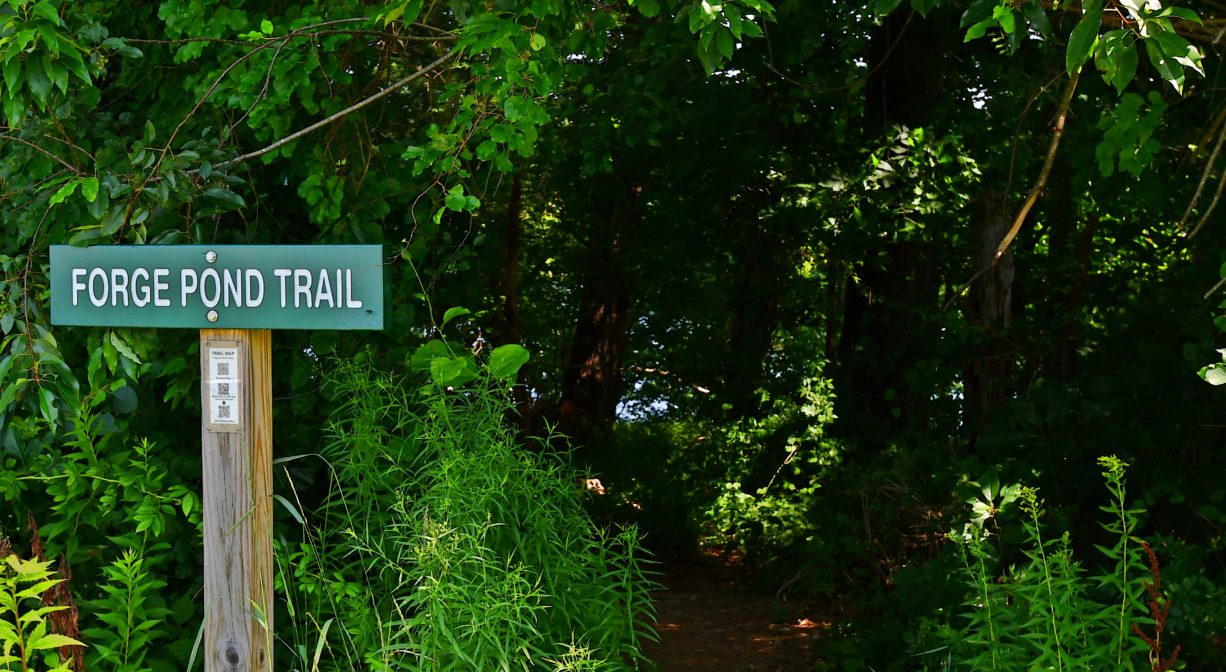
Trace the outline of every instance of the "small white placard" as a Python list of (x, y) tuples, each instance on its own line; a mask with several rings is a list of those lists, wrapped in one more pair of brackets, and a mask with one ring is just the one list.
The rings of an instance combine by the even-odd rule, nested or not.
[(212, 341), (208, 346), (207, 368), (206, 372), (208, 395), (208, 430), (213, 431), (226, 432), (237, 431), (241, 424), (241, 403), (238, 372), (239, 358), (238, 343), (222, 345)]

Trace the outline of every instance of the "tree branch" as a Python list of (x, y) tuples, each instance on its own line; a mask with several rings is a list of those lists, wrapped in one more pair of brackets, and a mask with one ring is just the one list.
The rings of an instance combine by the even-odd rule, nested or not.
[(1183, 229), (1186, 225), (1201, 197), (1205, 186), (1216, 162), (1223, 145), (1223, 142), (1226, 138), (1226, 108), (1224, 108), (1215, 121), (1215, 126), (1219, 126), (1218, 137), (1191, 201), (1187, 205), (1185, 212), (1176, 228)]
[(5, 134), (0, 134), (0, 140), (5, 140), (25, 145), (46, 156), (58, 162), (75, 175), (80, 176), (83, 172), (67, 162), (62, 158), (32, 142), (16, 137)]
[(386, 88), (360, 101), (321, 120), (280, 139), (258, 150), (241, 155), (217, 165), (213, 170), (225, 170), (278, 149), (285, 145), (338, 120), (385, 97), (435, 69), (455, 56), (458, 52), (454, 50), (445, 54), (436, 60), (393, 83)]
[(1046, 186), (1063, 133), (1069, 108), (1077, 86), (1080, 70), (1077, 70), (1070, 76), (1057, 111), (1052, 135), (1041, 171), (1028, 197), (1016, 217), (1010, 229), (999, 244), (993, 259), (994, 265), (1003, 256), (1018, 233), (1026, 217)]

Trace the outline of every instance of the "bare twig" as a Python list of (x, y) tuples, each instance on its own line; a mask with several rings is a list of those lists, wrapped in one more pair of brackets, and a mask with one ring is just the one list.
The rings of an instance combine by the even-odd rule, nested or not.
[[(1183, 229), (1191, 216), (1193, 210), (1199, 202), (1206, 184), (1216, 162), (1226, 137), (1226, 123), (1222, 123), (1226, 118), (1226, 108), (1219, 115), (1217, 121), (1220, 126), (1217, 141), (1203, 172), (1194, 194), (1176, 228)], [(1195, 236), (1195, 230), (1186, 237)], [(1212, 211), (1212, 207), (1204, 214), (1208, 215)], [(1198, 231), (1201, 225), (1197, 225), (1196, 230)]]
[(999, 261), (1017, 235), (1028, 214), (1046, 186), (1063, 133), (1069, 108), (1077, 86), (1080, 70), (1077, 70), (1070, 76), (1057, 111), (1051, 139), (1041, 171), (1029, 195), (1016, 217), (1010, 229), (1000, 243), (994, 255), (994, 263)]
[(457, 52), (453, 50), (392, 84), (375, 94), (361, 100), (356, 103), (325, 118), (278, 140), (258, 150), (244, 154), (214, 166), (214, 170), (225, 170), (239, 164), (271, 152), (310, 133), (334, 122), (385, 97), (435, 69), (455, 56)]

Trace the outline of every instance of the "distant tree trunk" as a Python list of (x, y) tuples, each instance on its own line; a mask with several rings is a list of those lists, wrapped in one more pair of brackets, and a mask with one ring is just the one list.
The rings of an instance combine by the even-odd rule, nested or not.
[[(932, 358), (930, 347), (936, 335), (921, 335), (920, 330), (933, 326), (922, 321), (938, 309), (939, 289), (944, 281), (935, 262), (946, 251), (922, 240), (907, 240), (896, 233), (867, 248), (862, 259), (849, 261), (847, 269), (836, 367), (836, 412), (849, 432), (888, 439), (881, 427), (925, 421), (934, 392), (923, 387), (923, 375), (909, 375), (921, 363)], [(905, 12), (893, 12), (870, 34), (868, 78), (865, 89), (865, 128), (871, 143), (886, 138), (895, 126), (923, 127), (939, 114), (944, 99), (940, 62), (947, 57), (941, 46), (952, 39), (939, 22), (924, 20)]]
[(757, 411), (755, 391), (759, 388), (764, 358), (770, 346), (772, 332), (775, 326), (778, 291), (773, 281), (776, 276), (773, 257), (776, 247), (762, 228), (755, 226), (750, 240), (745, 241), (739, 248), (735, 285), (729, 322), (729, 337), (725, 371), (725, 396), (730, 406), (732, 417), (745, 417)]
[[(503, 312), (505, 343), (521, 343), (522, 333), (519, 309), (519, 272), (522, 208), (522, 178), (517, 172), (512, 178), (505, 227), (506, 236), (503, 284), (504, 305)], [(532, 407), (532, 400), (526, 388), (519, 384), (511, 389), (517, 412), (516, 422), (520, 425), (521, 434), (528, 435), (533, 428)], [(519, 371), (519, 382), (524, 380), (524, 370)]]
[(973, 223), (977, 244), (977, 253), (974, 263), (978, 276), (971, 285), (967, 313), (968, 321), (977, 326), (983, 336), (981, 345), (966, 367), (963, 379), (963, 406), (965, 423), (973, 435), (979, 434), (989, 416), (1004, 400), (1006, 382), (1013, 369), (1011, 348), (1001, 336), (1012, 323), (1012, 295), (1015, 270), (1012, 251), (1008, 251), (994, 264), (995, 252), (1011, 223), (1000, 194), (989, 192), (981, 196), (974, 212)]
[(634, 186), (627, 197), (629, 202), (613, 202), (604, 230), (594, 234), (589, 246), (588, 275), (584, 284), (579, 305), (579, 312), (563, 379), (558, 414), (559, 428), (580, 447), (610, 435), (623, 391), (623, 359), (630, 323), (631, 297), (625, 272), (622, 245), (623, 226), (638, 219), (638, 197), (642, 187)]
[(1098, 215), (1091, 214), (1087, 219), (1078, 239), (1078, 245), (1073, 277), (1067, 297), (1061, 334), (1061, 376), (1066, 380), (1073, 377), (1081, 328), (1080, 314), (1084, 303), (1084, 292), (1091, 264), (1094, 239), (1099, 223)]
[(518, 172), (512, 178), (506, 223), (505, 267), (503, 280), (504, 306), (504, 319), (506, 327), (506, 339), (512, 343), (518, 343), (521, 338), (521, 329), (519, 313), (518, 280), (518, 273), (520, 250), (520, 229), (522, 213), (522, 181)]

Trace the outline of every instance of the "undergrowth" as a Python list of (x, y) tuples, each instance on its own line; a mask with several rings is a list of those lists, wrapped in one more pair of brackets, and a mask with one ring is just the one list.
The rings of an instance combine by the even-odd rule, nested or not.
[[(1106, 517), (1100, 524), (1111, 543), (1096, 546), (1103, 559), (1091, 571), (1075, 558), (1068, 533), (1053, 537), (1045, 528), (1043, 503), (1033, 487), (985, 485), (973, 505), (974, 516), (961, 532), (949, 534), (962, 552), (964, 578), (968, 591), (958, 622), (946, 632), (949, 645), (925, 652), (931, 661), (926, 669), (1017, 670), (1064, 670), (1158, 671), (1175, 669), (1179, 650), (1164, 651), (1161, 639), (1170, 603), (1161, 593), (1160, 571), (1153, 552), (1133, 535), (1143, 510), (1131, 507), (1126, 500), (1125, 473), (1127, 465), (1115, 456), (1098, 460), (1111, 500), (1100, 508)], [(1023, 533), (1020, 562), (1006, 564), (1007, 551), (1001, 543), (1001, 515), (1015, 506), (1020, 510)]]
[(597, 528), (582, 509), (581, 492), (564, 457), (545, 450), (531, 452), (518, 445), (505, 417), (511, 407), (505, 383), (487, 374), (456, 390), (433, 384), (418, 390), (404, 387), (404, 381), (362, 363), (339, 362), (328, 378), (329, 393), (337, 403), (323, 455), (332, 466), (332, 485), (298, 542), (283, 541), (282, 584), (288, 593), (289, 644), (302, 669), (445, 670), (618, 670), (634, 668), (645, 661), (640, 645), (655, 636), (651, 626), (654, 616), (643, 551), (635, 528), (612, 531)]

